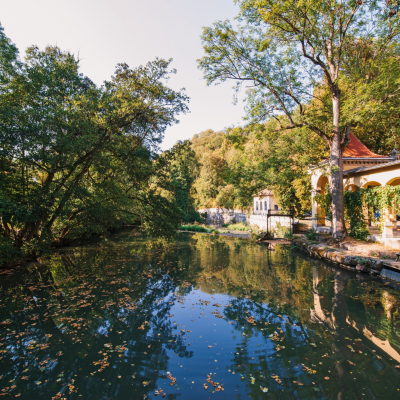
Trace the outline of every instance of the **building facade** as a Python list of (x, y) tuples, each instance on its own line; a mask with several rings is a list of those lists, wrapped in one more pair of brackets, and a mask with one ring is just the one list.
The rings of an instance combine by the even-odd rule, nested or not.
[[(366, 188), (374, 186), (396, 185), (400, 185), (400, 155), (395, 149), (388, 155), (379, 155), (372, 152), (358, 139), (350, 133), (350, 142), (343, 153), (343, 180), (344, 190), (356, 191), (359, 188)], [(312, 183), (312, 206), (313, 228), (321, 232), (331, 232), (331, 222), (325, 218), (324, 212), (316, 202), (314, 198), (319, 193), (324, 194), (326, 185), (328, 183), (329, 167), (328, 161), (324, 161), (318, 165), (318, 167), (310, 171)], [(381, 239), (386, 239), (393, 238), (393, 230), (397, 229), (396, 215), (389, 212), (385, 224), (384, 232)]]
[(272, 191), (268, 189), (266, 189), (253, 196), (253, 205), (252, 214), (261, 215), (266, 215), (268, 210), (280, 210), (279, 206), (278, 206), (274, 200), (274, 196)]

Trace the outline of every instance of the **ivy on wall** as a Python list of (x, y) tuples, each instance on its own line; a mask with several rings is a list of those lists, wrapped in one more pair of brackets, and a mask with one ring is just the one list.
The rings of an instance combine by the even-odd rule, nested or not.
[[(349, 225), (349, 236), (362, 240), (366, 239), (369, 233), (365, 213), (364, 209), (368, 211), (368, 217), (372, 220), (376, 220), (379, 222), (378, 227), (381, 233), (382, 232), (387, 213), (393, 209), (396, 215), (400, 214), (400, 186), (378, 186), (365, 189), (361, 188), (354, 192), (348, 191), (344, 191), (345, 220)], [(325, 189), (325, 195), (319, 194), (315, 196), (315, 200), (325, 212), (325, 216), (329, 219), (332, 214), (331, 210), (332, 198), (328, 184)], [(378, 220), (375, 216), (379, 216)]]
[(363, 211), (364, 197), (362, 191), (357, 191), (353, 192), (349, 191), (345, 191), (344, 194), (345, 219), (349, 224), (349, 236), (362, 240), (366, 239), (369, 233), (367, 222)]
[(364, 200), (365, 204), (368, 209), (369, 217), (371, 219), (375, 219), (375, 214), (379, 211), (379, 223), (378, 227), (381, 233), (383, 232), (383, 229), (386, 218), (386, 213), (394, 211), (395, 216), (392, 218), (396, 218), (396, 215), (400, 214), (400, 186), (377, 186), (366, 189), (361, 189), (358, 191), (363, 191), (364, 195)]
[(325, 215), (325, 216), (328, 220), (332, 220), (332, 212), (331, 208), (332, 202), (332, 197), (329, 185), (328, 183), (325, 188), (325, 194), (319, 194), (315, 196), (315, 201), (319, 204), (320, 208), (324, 211)]

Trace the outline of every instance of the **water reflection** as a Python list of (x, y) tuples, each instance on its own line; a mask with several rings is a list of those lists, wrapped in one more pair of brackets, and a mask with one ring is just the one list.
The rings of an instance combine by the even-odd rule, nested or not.
[(311, 259), (283, 246), (277, 246), (274, 252), (245, 240), (200, 234), (183, 234), (176, 243), (148, 240), (122, 233), (110, 241), (65, 251), (45, 262), (12, 272), (3, 271), (1, 281), (0, 316), (0, 395), (27, 398), (139, 399), (160, 397), (204, 399), (214, 395), (223, 398), (327, 398), (331, 399), (395, 398), (399, 395), (400, 331), (398, 312), (399, 294), (379, 280), (353, 274)]

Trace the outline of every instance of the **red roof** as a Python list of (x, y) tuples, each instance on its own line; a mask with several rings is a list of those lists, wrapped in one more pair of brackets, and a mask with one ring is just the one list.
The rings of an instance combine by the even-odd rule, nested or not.
[(350, 142), (343, 152), (343, 157), (346, 158), (383, 158), (381, 157), (387, 158), (387, 156), (380, 155), (376, 154), (371, 151), (357, 138), (351, 133), (349, 135)]

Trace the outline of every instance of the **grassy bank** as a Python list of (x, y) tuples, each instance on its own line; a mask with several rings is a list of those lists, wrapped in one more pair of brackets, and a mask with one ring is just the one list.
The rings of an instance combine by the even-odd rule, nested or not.
[(211, 233), (219, 233), (219, 231), (214, 228), (210, 228), (202, 225), (181, 225), (179, 230), (186, 231), (198, 232)]

